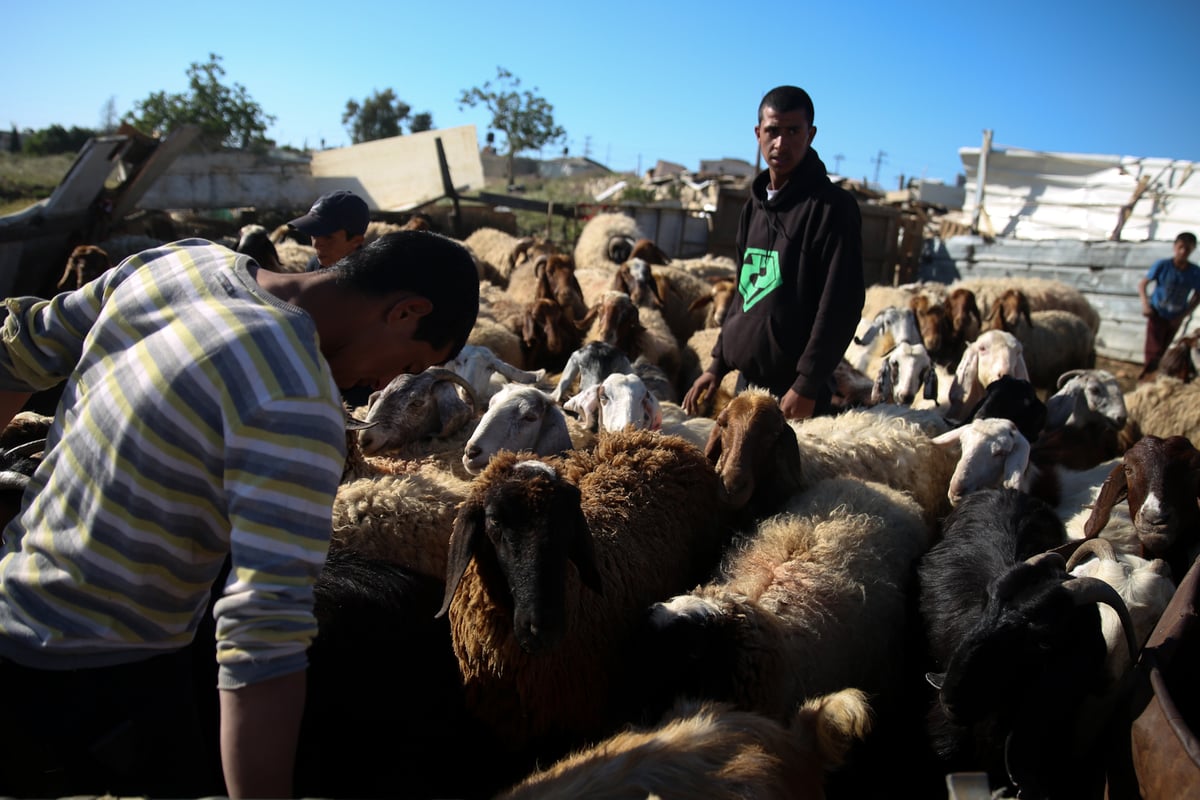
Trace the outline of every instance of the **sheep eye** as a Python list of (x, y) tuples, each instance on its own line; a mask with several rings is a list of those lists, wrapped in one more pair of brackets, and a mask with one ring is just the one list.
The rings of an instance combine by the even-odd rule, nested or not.
[(535, 422), (539, 419), (539, 415), (535, 412), (531, 412), (526, 414), (522, 417), (523, 421), (528, 422)]

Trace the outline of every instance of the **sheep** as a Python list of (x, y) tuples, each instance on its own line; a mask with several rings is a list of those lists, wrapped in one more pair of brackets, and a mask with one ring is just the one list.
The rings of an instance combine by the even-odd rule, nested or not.
[[(1107, 539), (1096, 538), (1083, 541), (1067, 560), (1065, 568), (1073, 577), (1096, 577), (1115, 588), (1129, 611), (1136, 648), (1140, 651), (1172, 598), (1176, 588), (1168, 566), (1162, 559), (1147, 559), (1128, 553), (1118, 553)], [(1108, 606), (1100, 606), (1101, 626), (1107, 646), (1107, 669), (1109, 685), (1117, 684), (1133, 665), (1124, 637), (1124, 631), (1118, 615)]]
[(919, 605), (934, 670), (927, 677), (938, 693), (929, 713), (929, 733), (935, 750), (949, 771), (983, 770), (993, 787), (1013, 784), (1023, 797), (1093, 796), (1082, 789), (1096, 778), (1090, 747), (1103, 723), (1082, 713), (1104, 687), (1106, 647), (1096, 603), (1111, 605), (1121, 618), (1130, 654), (1136, 651), (1129, 612), (1113, 587), (1094, 578), (1070, 578), (1061, 554), (1045, 552), (1064, 543), (1064, 526), (1047, 504), (1018, 490), (986, 490), (969, 495), (944, 519), (941, 538), (919, 561)]
[(506, 286), (513, 268), (524, 259), (536, 241), (531, 237), (519, 238), (508, 233), (494, 228), (486, 227), (473, 231), (462, 242), (475, 257), (480, 279), (489, 281), (502, 287)]
[(521, 348), (527, 365), (538, 370), (558, 370), (564, 368), (571, 355), (583, 343), (583, 335), (571, 314), (552, 298), (539, 298), (530, 303), (524, 314), (521, 331)]
[(974, 293), (979, 309), (991, 309), (995, 301), (1009, 289), (1019, 289), (1025, 297), (1031, 312), (1054, 309), (1069, 311), (1081, 317), (1094, 334), (1099, 331), (1100, 319), (1098, 312), (1078, 289), (1062, 281), (1042, 278), (1021, 276), (1017, 277), (994, 277), (961, 279), (949, 285), (950, 292), (957, 288), (969, 289)]
[(727, 554), (718, 576), (707, 584), (651, 606), (640, 652), (651, 678), (640, 678), (652, 698), (645, 705), (669, 703), (678, 695), (731, 702), (739, 709), (758, 712), (783, 723), (806, 698), (850, 687), (878, 696), (899, 688), (896, 667), (904, 658), (906, 606), (917, 560), (931, 545), (931, 530), (911, 496), (880, 484), (849, 477), (820, 480), (792, 499), (780, 512), (761, 520)]
[(953, 459), (914, 423), (857, 410), (847, 411), (835, 417), (817, 417), (789, 424), (772, 394), (753, 386), (734, 397), (718, 417), (704, 452), (720, 476), (719, 490), (725, 502), (757, 519), (778, 511), (791, 496), (824, 478), (848, 475), (885, 484), (911, 493), (931, 525), (949, 509), (946, 491), (954, 466)]
[(865, 317), (861, 319), (853, 339), (844, 356), (856, 369), (865, 372), (873, 372), (877, 368), (879, 356), (899, 343), (923, 343), (917, 324), (916, 318), (911, 310), (888, 306), (878, 311), (869, 321)]
[(1119, 434), (1127, 421), (1127, 411), (1120, 385), (1114, 375), (1104, 369), (1070, 370), (1059, 377), (1057, 391), (1045, 400), (1046, 420), (1042, 432), (1031, 440), (1032, 448), (1031, 457), (1035, 460), (1050, 460), (1073, 469), (1085, 469), (1119, 455), (1121, 451)]
[(278, 271), (286, 273), (299, 273), (307, 271), (309, 264), (316, 255), (316, 249), (309, 244), (298, 242), (291, 238), (285, 238), (275, 242), (275, 248), (279, 263)]
[(564, 403), (564, 409), (583, 415), (584, 426), (591, 429), (598, 423), (602, 431), (619, 431), (628, 426), (645, 430), (659, 430), (662, 425), (662, 410), (658, 401), (636, 374), (612, 373), (605, 377), (603, 381), (583, 389)]
[(866, 287), (864, 305), (859, 316), (872, 320), (878, 312), (887, 307), (908, 308), (912, 299), (917, 296), (926, 295), (936, 303), (940, 303), (945, 299), (946, 289), (944, 284), (932, 280), (895, 286), (877, 284)]
[(783, 725), (758, 714), (734, 710), (724, 703), (682, 701), (652, 729), (628, 729), (531, 775), (499, 796), (497, 800), (533, 800), (537, 798), (702, 797), (717, 800), (813, 800), (824, 797), (825, 774), (841, 765), (849, 746), (868, 735), (871, 723), (870, 708), (863, 693), (850, 689), (809, 700)]
[[(736, 282), (730, 279), (715, 279), (710, 281), (710, 288), (709, 292), (692, 301), (688, 309), (694, 312), (703, 309), (704, 313), (702, 324), (698, 326), (697, 330), (704, 328), (718, 328), (722, 325), (730, 304), (736, 295)], [(684, 340), (689, 337), (679, 337)]]
[(1126, 448), (1143, 435), (1166, 437), (1176, 435), (1183, 436), (1193, 442), (1200, 442), (1200, 382), (1184, 383), (1178, 379), (1166, 376), (1158, 376), (1154, 380), (1141, 383), (1133, 391), (1123, 394), (1127, 412), (1127, 422), (1119, 437)]
[(574, 259), (577, 269), (598, 269), (611, 274), (629, 258), (637, 241), (646, 238), (633, 218), (625, 213), (607, 212), (593, 216), (584, 226), (579, 235), (574, 248)]
[(1003, 330), (1013, 333), (1021, 343), (1031, 382), (1040, 388), (1054, 387), (1060, 375), (1070, 370), (1094, 368), (1096, 356), (1094, 342), (1095, 333), (1084, 319), (1072, 312), (1057, 309), (1030, 311), (1027, 300), (1020, 290), (1010, 289), (994, 302), (992, 312), (984, 326), (988, 330)]
[(1144, 437), (1123, 454), (1122, 463), (1114, 466), (1101, 487), (1091, 514), (1084, 527), (1085, 538), (1092, 538), (1101, 533), (1108, 524), (1113, 507), (1122, 501), (1127, 501), (1129, 514), (1143, 556), (1166, 560), (1174, 576), (1182, 576), (1200, 552), (1200, 506), (1196, 503), (1200, 493), (1200, 453), (1187, 438), (1180, 436), (1161, 438), (1153, 435)]
[(78, 288), (98, 277), (112, 266), (108, 253), (101, 248), (94, 245), (81, 245), (75, 247), (70, 253), (63, 273), (55, 288), (61, 290), (68, 290)]
[(912, 297), (908, 305), (916, 318), (921, 337), (935, 362), (951, 370), (955, 369), (968, 343), (976, 338), (980, 331), (982, 320), (973, 292), (959, 288), (952, 290), (940, 304), (925, 294)]
[(610, 289), (602, 295), (581, 322), (581, 327), (591, 326), (584, 338), (588, 341), (600, 340), (615, 345), (631, 359), (641, 356), (662, 368), (673, 382), (678, 379), (681, 366), (680, 345), (659, 310), (651, 306), (637, 305), (627, 293)]
[(986, 385), (983, 398), (965, 416), (964, 423), (969, 423), (976, 419), (999, 418), (1011, 420), (1024, 438), (1030, 443), (1036, 441), (1044, 430), (1048, 415), (1047, 406), (1038, 396), (1036, 389), (1029, 381), (1015, 378), (1009, 375), (1004, 375)]
[(878, 396), (876, 392), (876, 381), (854, 367), (846, 358), (841, 358), (831, 377), (832, 386), (831, 405), (835, 413), (854, 408), (872, 407), (876, 405), (895, 405), (891, 403), (882, 403), (883, 386), (881, 384)]
[(445, 368), (457, 374), (469, 383), (479, 400), (486, 401), (506, 382), (529, 384), (535, 384), (545, 378), (545, 370), (541, 369), (531, 372), (520, 369), (501, 359), (489, 348), (481, 345), (467, 344), (460, 350), (459, 354), (445, 364)]
[[(630, 358), (618, 347), (614, 344), (601, 341), (591, 341), (576, 350), (569, 357), (557, 384), (550, 396), (555, 403), (563, 403), (573, 390), (577, 394), (603, 381), (610, 373), (630, 373), (634, 371)], [(574, 388), (578, 380), (578, 389)]]
[(901, 342), (884, 354), (879, 364), (870, 399), (872, 405), (884, 402), (911, 405), (919, 396), (925, 400), (937, 401), (939, 391), (939, 381), (938, 374), (924, 344)]
[(559, 458), (500, 452), (476, 478), (456, 518), (450, 544), (445, 597), (439, 614), (450, 614), (453, 646), (473, 713), (514, 750), (561, 751), (612, 733), (623, 720), (616, 708), (627, 694), (620, 676), (636, 656), (629, 647), (636, 629), (636, 611), (694, 585), (710, 574), (729, 535), (717, 498), (716, 476), (699, 451), (681, 439), (644, 431), (601, 433), (593, 450), (575, 450)]
[(1023, 356), (1023, 346), (1013, 334), (996, 330), (984, 332), (967, 346), (956, 370), (948, 394), (949, 406), (948, 415), (958, 419), (964, 410), (972, 408), (983, 398), (986, 385), (1004, 375), (1028, 381), (1030, 377)]
[[(451, 647), (448, 621), (434, 617), (444, 590), (444, 576), (430, 577), (350, 552), (331, 552), (312, 589), (318, 633), (309, 648), (303, 721), (298, 738), (294, 790), (295, 797), (348, 797), (369, 798), (394, 796), (399, 785), (409, 797), (485, 797), (508, 784), (509, 769), (496, 754), (501, 752), (470, 719)], [(447, 770), (447, 752), (472, 763), (472, 770)]]
[(639, 377), (653, 396), (660, 402), (668, 402), (679, 403), (680, 395), (673, 382), (662, 367), (649, 361), (644, 356), (640, 356), (632, 362), (633, 373)]
[(1200, 370), (1200, 332), (1193, 332), (1192, 334), (1181, 337), (1168, 347), (1161, 359), (1156, 374), (1169, 376), (1185, 382), (1193, 381)]
[(731, 280), (706, 280), (682, 268), (670, 265), (652, 267), (652, 276), (658, 287), (662, 314), (669, 328), (678, 341), (684, 341), (699, 328), (721, 324), (713, 320), (722, 319), (734, 292), (735, 283)]
[[(481, 412), (480, 398), (472, 384), (454, 371), (440, 367), (431, 367), (420, 373), (397, 375), (381, 390), (370, 394), (364, 421), (374, 424), (358, 432), (358, 439), (364, 455), (371, 455), (433, 437), (446, 438), (459, 430)], [(464, 388), (468, 402), (461, 398), (456, 387)]]
[[(41, 455), (45, 445), (45, 439), (29, 441), (0, 450), (0, 532), (15, 517), (20, 513), (24, 499), (24, 493), (34, 472), (41, 463)], [(0, 545), (3, 545), (3, 538), (0, 534)]]
[(575, 273), (575, 266), (569, 255), (557, 254), (543, 254), (517, 265), (512, 271), (505, 291), (512, 298), (525, 303), (541, 297), (554, 298), (575, 322), (586, 314), (588, 306)]
[(373, 559), (401, 566), (416, 573), (444, 580), (448, 545), (456, 511), (468, 492), (469, 482), (439, 464), (428, 462), (405, 464), (405, 471), (394, 474), (379, 474), (342, 483), (337, 492), (333, 506), (330, 552), (351, 551)]
[(509, 384), (496, 393), (489, 402), (488, 408), (476, 425), (462, 452), (461, 459), (464, 468), (470, 475), (478, 475), (500, 450), (530, 451), (539, 455), (554, 455), (591, 444), (591, 433), (578, 424), (573, 434), (569, 420), (549, 394), (535, 387), (516, 384)]
[(243, 225), (239, 232), (238, 240), (234, 248), (236, 252), (248, 255), (261, 267), (270, 271), (281, 271), (281, 261), (275, 245), (270, 239), (268, 231), (261, 225), (255, 224)]
[(662, 426), (660, 430), (663, 435), (672, 435), (681, 437), (702, 451), (705, 446), (716, 421), (707, 417), (689, 415), (678, 403), (666, 401), (660, 401), (660, 408), (662, 415)]

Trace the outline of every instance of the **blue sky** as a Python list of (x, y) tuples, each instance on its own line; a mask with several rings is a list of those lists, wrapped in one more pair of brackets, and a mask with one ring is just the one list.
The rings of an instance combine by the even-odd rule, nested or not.
[[(1006, 2), (828, 3), (609, 2), (588, 4), (529, 2), (291, 2), (207, 0), (203, 3), (123, 2), (106, 7), (74, 0), (3, 1), (5, 70), (0, 96), (0, 126), (38, 129), (53, 124), (97, 127), (110, 97), (121, 114), (154, 91), (185, 92), (189, 64), (222, 55), (226, 84), (240, 83), (275, 121), (268, 136), (299, 148), (349, 144), (341, 118), (346, 103), (391, 87), (415, 112), (430, 111), (437, 129), (473, 123), (483, 139), (490, 118), (484, 109), (458, 109), (460, 92), (494, 78), (502, 65), (551, 103), (571, 154), (589, 156), (617, 170), (646, 170), (660, 158), (696, 168), (702, 158), (757, 158), (753, 130), (758, 99), (777, 84), (800, 84), (815, 98), (816, 147), (830, 170), (896, 187), (903, 176), (952, 181), (961, 170), (959, 148), (980, 146), (984, 129), (993, 129), (995, 145), (1035, 150), (1200, 160), (1200, 2), (1149, 0), (1136, 3), (1010, 0)], [(542, 152), (547, 157), (561, 153), (561, 143)]]

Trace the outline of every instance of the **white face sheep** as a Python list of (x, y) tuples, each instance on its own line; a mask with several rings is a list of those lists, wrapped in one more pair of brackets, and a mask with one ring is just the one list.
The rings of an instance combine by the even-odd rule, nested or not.
[(949, 484), (948, 497), (952, 505), (958, 505), (964, 496), (986, 489), (1002, 488), (1019, 489), (1023, 487), (1029, 461), (1030, 445), (1011, 420), (999, 417), (978, 419), (933, 438), (934, 443), (940, 446), (960, 445), (960, 455)]
[(605, 342), (596, 341), (587, 343), (573, 352), (568, 359), (558, 383), (551, 396), (555, 403), (563, 403), (578, 379), (577, 393), (602, 382), (610, 373), (633, 373), (634, 369), (628, 356), (616, 346)]
[(1093, 796), (1082, 788), (1103, 777), (1091, 752), (1102, 724), (1081, 725), (1079, 715), (1094, 693), (1103, 691), (1107, 652), (1096, 603), (1108, 604), (1121, 616), (1130, 653), (1136, 650), (1131, 621), (1122, 599), (1110, 585), (1092, 578), (1070, 578), (1061, 554), (1045, 552), (1064, 543), (1065, 530), (1051, 508), (1038, 499), (1013, 490), (987, 490), (967, 496), (944, 521), (941, 539), (924, 555), (919, 566), (920, 608), (935, 669), (927, 678), (939, 690), (928, 720), (934, 748), (950, 771), (986, 771), (992, 787), (1015, 785), (1027, 797)]
[[(363, 453), (368, 455), (403, 446), (425, 438), (451, 436), (475, 417), (479, 408), (479, 399), (471, 383), (454, 372), (440, 367), (431, 367), (420, 373), (397, 375), (381, 390), (370, 395), (365, 421), (375, 424), (359, 432), (359, 443)], [(470, 402), (463, 402), (456, 387), (464, 388)]]
[(528, 459), (527, 455), (500, 453), (472, 483), (470, 494), (460, 507), (451, 536), (442, 613), (449, 613), (456, 654), (474, 713), (517, 751), (530, 744), (558, 751), (612, 732), (626, 719), (621, 674), (636, 660), (628, 647), (636, 626), (636, 611), (696, 584), (713, 570), (729, 534), (717, 500), (716, 477), (698, 450), (680, 439), (646, 431), (602, 432), (593, 450), (573, 450), (561, 458)]
[(641, 378), (633, 374), (614, 373), (606, 377), (602, 383), (588, 387), (564, 403), (564, 409), (579, 413), (583, 416), (585, 426), (591, 428), (598, 420), (601, 428), (606, 431), (622, 430), (627, 426), (647, 430), (659, 430), (662, 425), (662, 411), (659, 402), (649, 391)]
[(472, 475), (478, 475), (500, 450), (527, 451), (542, 455), (553, 455), (565, 452), (573, 447), (565, 416), (548, 394), (534, 387), (510, 383), (494, 395), (464, 449), (462, 460), (464, 468)]
[(486, 401), (506, 382), (533, 384), (545, 377), (545, 369), (531, 372), (520, 369), (499, 358), (489, 347), (467, 343), (462, 349), (459, 354), (445, 364), (445, 368), (457, 374), (470, 384), (479, 398)]
[(931, 358), (923, 344), (899, 343), (882, 357), (876, 379), (872, 389), (871, 400), (873, 404), (884, 402), (911, 405), (919, 395), (926, 400), (936, 400), (938, 395), (938, 377)]
[(949, 394), (951, 406), (948, 416), (960, 418), (963, 410), (971, 408), (983, 398), (985, 386), (1005, 375), (1024, 380), (1030, 380), (1023, 356), (1023, 347), (1016, 337), (1004, 331), (992, 330), (983, 332), (967, 346), (956, 370)]

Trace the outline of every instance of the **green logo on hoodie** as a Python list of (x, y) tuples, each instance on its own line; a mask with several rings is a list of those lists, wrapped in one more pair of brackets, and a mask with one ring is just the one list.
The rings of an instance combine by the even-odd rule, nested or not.
[(739, 291), (743, 298), (743, 312), (747, 311), (782, 284), (777, 251), (769, 251), (756, 248), (748, 248), (745, 254), (739, 282)]

